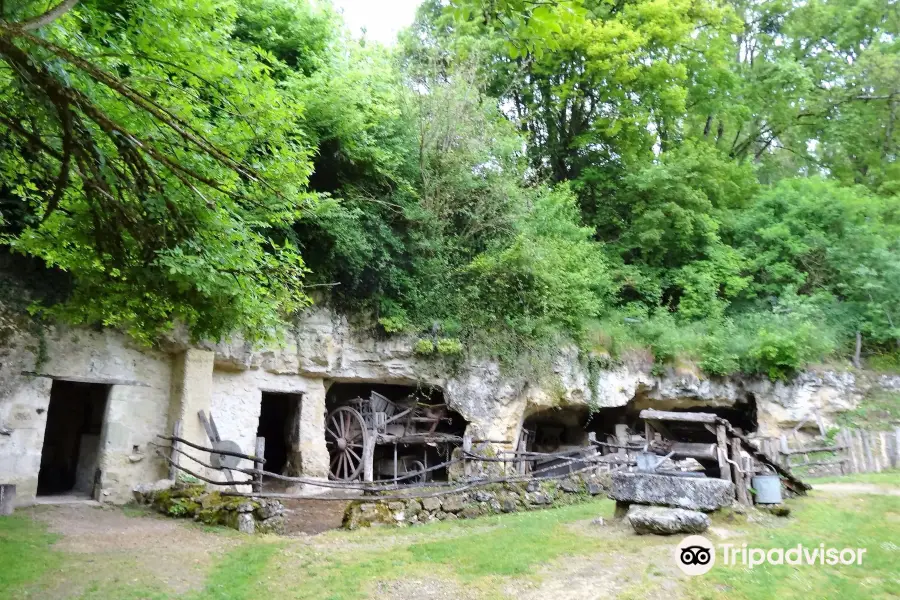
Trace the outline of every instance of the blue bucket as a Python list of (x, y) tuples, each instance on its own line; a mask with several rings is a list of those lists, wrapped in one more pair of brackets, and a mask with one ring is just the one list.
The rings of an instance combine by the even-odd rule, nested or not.
[(755, 504), (780, 504), (782, 501), (782, 494), (780, 477), (776, 475), (761, 475), (752, 477), (751, 484), (755, 491)]

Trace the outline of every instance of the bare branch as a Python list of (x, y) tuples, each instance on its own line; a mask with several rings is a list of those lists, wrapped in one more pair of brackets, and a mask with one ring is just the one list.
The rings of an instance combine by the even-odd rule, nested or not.
[(16, 29), (23, 31), (33, 31), (51, 23), (64, 15), (72, 9), (77, 4), (79, 0), (64, 0), (46, 12), (40, 15), (13, 25)]

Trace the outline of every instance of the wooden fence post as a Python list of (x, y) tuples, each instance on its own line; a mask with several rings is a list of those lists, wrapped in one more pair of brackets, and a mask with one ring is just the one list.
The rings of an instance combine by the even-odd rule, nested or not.
[(469, 479), (471, 475), (471, 461), (468, 455), (472, 450), (472, 437), (470, 433), (466, 432), (463, 438), (463, 455), (464, 475), (466, 479)]
[(736, 490), (736, 495), (738, 502), (747, 506), (751, 505), (745, 480), (744, 475), (741, 471), (743, 462), (741, 454), (741, 440), (735, 436), (731, 441), (732, 456), (733, 478)]
[(376, 436), (377, 434), (375, 430), (370, 430), (364, 439), (363, 450), (363, 466), (364, 470), (363, 477), (364, 482), (374, 482), (374, 451)]
[(722, 424), (717, 424), (716, 427), (717, 452), (718, 464), (720, 472), (720, 478), (727, 481), (732, 481), (730, 470), (727, 460), (728, 452), (727, 432), (725, 426)]
[(900, 427), (895, 429), (894, 461), (892, 466), (896, 467), (900, 467)]
[[(178, 467), (180, 464), (180, 455), (178, 451), (180, 448), (180, 442), (173, 439), (171, 443), (172, 449), (170, 456), (171, 462), (169, 465), (168, 479), (175, 481), (177, 481)], [(174, 424), (173, 429), (173, 437), (181, 437), (182, 433), (182, 422), (179, 418)]]
[(524, 476), (526, 473), (526, 463), (524, 454), (527, 450), (527, 439), (523, 429), (517, 446), (517, 450), (515, 457), (516, 472), (520, 475)]
[[(256, 440), (254, 455), (257, 458), (264, 458), (265, 446), (265, 437), (257, 437)], [(263, 479), (264, 477), (262, 473), (258, 473), (254, 478), (253, 489), (254, 492), (258, 493), (262, 492), (263, 484)], [(260, 471), (264, 470), (264, 463), (258, 461), (254, 463), (254, 468)]]
[(874, 459), (871, 452), (871, 448), (868, 442), (868, 437), (865, 432), (861, 430), (857, 430), (856, 434), (860, 445), (866, 466), (865, 471), (870, 472), (874, 470)]

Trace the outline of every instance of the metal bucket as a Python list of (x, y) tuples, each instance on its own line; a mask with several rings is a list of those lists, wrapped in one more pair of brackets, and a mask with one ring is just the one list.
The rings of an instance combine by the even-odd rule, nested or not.
[(780, 504), (782, 501), (782, 494), (780, 477), (776, 475), (762, 475), (752, 477), (751, 484), (755, 491), (755, 504)]

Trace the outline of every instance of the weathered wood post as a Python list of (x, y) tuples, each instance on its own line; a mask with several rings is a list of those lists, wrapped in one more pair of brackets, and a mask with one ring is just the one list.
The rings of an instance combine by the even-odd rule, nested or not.
[(741, 440), (735, 436), (731, 441), (732, 453), (733, 481), (735, 485), (737, 499), (739, 503), (749, 506), (751, 505), (745, 480), (741, 465), (743, 464), (741, 452)]
[(363, 478), (365, 482), (374, 482), (374, 452), (376, 436), (375, 430), (369, 430), (363, 441)]
[(894, 452), (894, 458), (893, 465), (895, 468), (900, 466), (900, 428), (896, 428), (894, 433), (895, 437)]
[[(265, 446), (265, 437), (257, 437), (256, 440), (254, 455), (257, 458), (264, 458)], [(260, 472), (254, 478), (253, 491), (257, 493), (261, 493), (263, 486), (263, 474)], [(258, 461), (254, 463), (254, 468), (260, 471), (264, 469), (264, 463)]]
[(463, 469), (465, 478), (468, 479), (471, 477), (471, 461), (468, 455), (472, 450), (472, 437), (470, 433), (466, 432), (463, 437), (463, 454), (462, 458), (464, 467)]
[[(180, 464), (180, 453), (177, 451), (180, 450), (181, 443), (176, 440), (172, 440), (171, 444), (172, 448), (170, 455), (170, 460), (168, 478), (173, 481), (177, 481), (178, 467)], [(180, 419), (174, 423), (172, 436), (178, 438), (182, 437), (182, 422)]]
[(524, 428), (521, 429), (516, 452), (514, 459), (518, 475), (524, 476), (526, 473), (526, 467), (525, 452), (527, 452), (527, 437)]
[(717, 454), (718, 462), (720, 473), (720, 478), (727, 481), (732, 481), (730, 469), (727, 461), (728, 451), (727, 431), (724, 424), (720, 423), (716, 425)]
[(16, 494), (16, 484), (0, 484), (0, 516), (8, 516), (13, 514)]
[(616, 443), (621, 447), (617, 448), (616, 454), (620, 455), (623, 457), (627, 456), (628, 432), (628, 428), (626, 424), (615, 424), (615, 433)]

